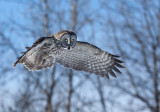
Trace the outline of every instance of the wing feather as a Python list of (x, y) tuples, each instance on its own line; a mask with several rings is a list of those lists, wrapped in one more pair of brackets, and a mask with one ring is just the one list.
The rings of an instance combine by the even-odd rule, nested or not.
[(117, 68), (124, 68), (124, 66), (120, 64), (124, 63), (124, 62), (116, 58), (119, 58), (119, 56), (110, 54), (111, 53), (106, 52), (95, 46), (91, 44), (84, 42), (82, 42), (78, 41), (73, 49), (70, 50), (61, 48), (60, 44), (57, 44), (57, 40), (55, 41), (56, 40), (52, 37), (41, 37), (43, 38), (39, 38), (31, 47), (26, 47), (27, 51), (22, 53), (24, 54), (20, 57), (18, 59), (14, 64), (14, 68), (18, 62), (19, 63), (24, 64), (24, 66), (30, 70), (38, 70), (49, 67), (54, 66), (56, 62), (57, 62), (65, 66), (66, 67), (81, 71), (83, 71), (96, 74), (97, 75), (99, 75), (103, 77), (105, 76), (106, 77), (109, 79), (109, 77), (108, 72), (111, 76), (116, 77), (116, 74), (111, 70), (115, 70), (114, 71), (121, 74), (121, 71)]
[(13, 67), (15, 67), (17, 63), (25, 64), (24, 65), (27, 69), (28, 67), (28, 70), (32, 71), (36, 70), (40, 70), (44, 68), (50, 67), (55, 65), (56, 59), (55, 61), (56, 53), (53, 52), (57, 50), (53, 50), (57, 48), (56, 45), (55, 39), (52, 37), (42, 37), (40, 38), (34, 42), (32, 46), (30, 47), (26, 47), (27, 51), (26, 52), (22, 52), (23, 54), (22, 56), (18, 58), (18, 60), (14, 63)]
[(111, 53), (106, 52), (95, 46), (91, 44), (84, 42), (82, 42), (78, 41), (73, 49), (69, 50), (64, 50), (62, 51), (60, 56), (57, 58), (57, 62), (65, 66), (66, 67), (74, 69), (79, 71), (83, 71), (96, 74), (102, 76), (106, 76), (108, 79), (109, 77), (108, 73), (112, 76), (116, 77), (115, 73), (111, 70), (113, 70), (116, 72), (121, 74), (120, 70), (117, 70), (119, 69), (114, 66), (116, 66), (120, 68), (124, 68), (124, 66), (119, 64), (124, 62), (118, 59), (116, 59), (120, 56), (109, 54)]

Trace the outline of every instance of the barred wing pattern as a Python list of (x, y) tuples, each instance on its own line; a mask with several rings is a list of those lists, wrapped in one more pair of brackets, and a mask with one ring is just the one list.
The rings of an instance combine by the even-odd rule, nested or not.
[(106, 76), (108, 79), (109, 77), (108, 73), (113, 76), (116, 77), (115, 72), (114, 74), (113, 69), (116, 73), (117, 72), (121, 74), (120, 70), (117, 69), (117, 67), (121, 68), (125, 68), (119, 63), (123, 63), (124, 62), (118, 59), (116, 59), (120, 56), (113, 55), (107, 52), (103, 51), (97, 47), (91, 44), (84, 42), (79, 42), (79, 40), (76, 44), (76, 46), (71, 50), (64, 50), (62, 51), (60, 56), (56, 59), (58, 63), (59, 63), (65, 66), (66, 67), (81, 71), (83, 71), (96, 74), (99, 75), (103, 76), (102, 77)]
[(53, 66), (55, 66), (56, 62), (61, 64), (65, 66), (66, 67), (74, 69), (79, 71), (83, 71), (96, 74), (102, 76), (102, 77), (106, 76), (108, 79), (109, 77), (108, 73), (113, 76), (116, 77), (115, 73), (113, 71), (117, 72), (121, 74), (117, 67), (121, 68), (125, 68), (119, 63), (123, 63), (123, 61), (116, 59), (120, 56), (113, 55), (109, 53), (104, 51), (97, 47), (91, 44), (84, 42), (77, 41), (76, 46), (70, 50), (66, 49), (63, 48), (60, 43), (56, 43), (58, 42), (54, 39), (56, 38), (48, 37), (41, 37), (30, 47), (25, 47), (28, 49), (25, 53), (24, 51), (23, 54), (14, 64), (14, 68), (18, 62), (22, 64), (31, 71), (37, 70), (41, 70), (41, 69)]

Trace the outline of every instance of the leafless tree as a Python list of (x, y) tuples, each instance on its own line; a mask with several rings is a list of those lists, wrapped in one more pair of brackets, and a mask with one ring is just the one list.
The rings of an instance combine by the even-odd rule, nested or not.
[[(103, 28), (112, 32), (110, 36), (112, 37), (115, 42), (115, 47), (126, 62), (127, 69), (126, 70), (126, 74), (129, 76), (123, 80), (124, 84), (121, 82), (114, 83), (114, 87), (119, 88), (119, 90), (123, 92), (128, 94), (131, 98), (132, 102), (136, 103), (141, 102), (136, 108), (132, 107), (127, 110), (134, 111), (145, 111), (147, 110), (153, 112), (160, 112), (160, 89), (159, 91), (160, 83), (160, 77), (159, 70), (160, 66), (159, 56), (160, 46), (159, 42), (160, 38), (159, 31), (159, 27), (160, 21), (159, 16), (160, 2), (157, 0), (153, 2), (145, 0), (133, 1), (124, 0), (121, 2), (116, 2), (115, 7), (109, 6), (108, 2), (103, 2), (103, 7), (109, 10), (113, 13), (117, 13), (118, 19), (116, 20), (114, 15), (109, 15), (106, 22), (109, 28)], [(127, 111), (126, 107), (125, 108)]]
[[(124, 0), (120, 1), (106, 0), (95, 0), (91, 1), (81, 0), (48, 0), (21, 2), (17, 0), (15, 2), (26, 6), (20, 16), (25, 18), (25, 22), (21, 22), (17, 19), (11, 18), (6, 22), (0, 20), (0, 52), (1, 62), (6, 64), (1, 64), (0, 71), (0, 111), (13, 112), (59, 112), (63, 111), (70, 112), (85, 112), (89, 111), (94, 112), (98, 110), (104, 112), (118, 112), (117, 111), (134, 112), (141, 111), (160, 112), (160, 83), (160, 68), (160, 38), (159, 34), (160, 30), (160, 18), (159, 14), (160, 8), (160, 2), (156, 0), (153, 2), (145, 0)], [(125, 75), (121, 76), (117, 75), (117, 80), (112, 78), (109, 80), (92, 75), (85, 74), (84, 72), (79, 72), (65, 68), (57, 64), (56, 67), (36, 72), (30, 72), (22, 66), (17, 66), (14, 70), (8, 65), (12, 65), (14, 60), (4, 57), (12, 55), (16, 57), (20, 56), (19, 51), (23, 51), (26, 44), (31, 45), (38, 37), (46, 36), (64, 29), (72, 30), (75, 31), (78, 36), (78, 40), (87, 41), (98, 46), (105, 50), (114, 51), (114, 54), (119, 54), (125, 62), (126, 69), (122, 71)], [(17, 88), (16, 93), (6, 87), (7, 92), (3, 89), (7, 83), (10, 84), (12, 79), (18, 80), (13, 88)], [(6, 93), (12, 97), (13, 102), (12, 106), (7, 106), (7, 103), (1, 103), (7, 96), (3, 94)], [(15, 37), (20, 41), (14, 41)], [(11, 93), (7, 91), (12, 91)]]

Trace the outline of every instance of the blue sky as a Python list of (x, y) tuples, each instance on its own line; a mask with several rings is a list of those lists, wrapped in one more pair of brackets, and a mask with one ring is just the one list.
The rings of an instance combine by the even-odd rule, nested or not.
[[(16, 48), (18, 52), (18, 56), (15, 55), (11, 49), (4, 45), (5, 46), (0, 46), (0, 50), (2, 51), (4, 50), (3, 55), (2, 53), (0, 57), (3, 58), (0, 62), (5, 64), (1, 65), (0, 66), (1, 66), (5, 67), (10, 70), (5, 74), (4, 80), (8, 80), (12, 81), (2, 87), (4, 88), (0, 88), (3, 91), (8, 90), (15, 94), (20, 88), (21, 90), (21, 85), (18, 83), (23, 83), (23, 75), (21, 74), (24, 70), (24, 66), (19, 64), (14, 70), (12, 67), (13, 63), (20, 54), (21, 51), (25, 51), (25, 46), (31, 46), (34, 41), (41, 36), (42, 36), (46, 35), (42, 32), (37, 32), (33, 34), (24, 29), (22, 29), (18, 26), (12, 23), (10, 20), (16, 21), (18, 24), (26, 26), (26, 28), (30, 28), (36, 31), (38, 29), (37, 26), (38, 21), (34, 23), (30, 18), (31, 18), (30, 13), (35, 11), (35, 13), (38, 9), (34, 7), (33, 6), (31, 11), (31, 6), (25, 3), (29, 3), (28, 0), (24, 0), (19, 3), (18, 0), (1, 0), (0, 3), (0, 31), (3, 31), (6, 36), (9, 37), (9, 40), (14, 43), (14, 47)], [(92, 27), (88, 24), (84, 26), (82, 30), (78, 32), (78, 40), (85, 41), (87, 41), (105, 50), (114, 54), (118, 54), (117, 49), (116, 51), (114, 47), (113, 49), (114, 43), (113, 45), (114, 42), (112, 33), (109, 25), (106, 24), (106, 30), (105, 32), (100, 29), (102, 29), (102, 25), (97, 22), (103, 18), (107, 21), (109, 17), (117, 23), (117, 26), (121, 25), (120, 21), (124, 21), (122, 17), (120, 17), (118, 13), (119, 13), (116, 9), (116, 5), (115, 7), (117, 1), (112, 2), (112, 4), (108, 4), (116, 10), (110, 11), (105, 11), (101, 9), (99, 4), (97, 0), (93, 0), (89, 6), (88, 7), (82, 6), (81, 9), (90, 14), (89, 16), (90, 18), (94, 18), (95, 14), (90, 12), (94, 12), (98, 10), (98, 14), (99, 12), (101, 16), (97, 16), (98, 20), (91, 23)], [(58, 28), (58, 23), (53, 22), (52, 27), (53, 33), (57, 32), (57, 31), (61, 30), (59, 26)], [(129, 47), (125, 47), (128, 45), (125, 45), (125, 41), (124, 40), (122, 44), (124, 49), (127, 52), (132, 52)], [(61, 7), (68, 10), (69, 11), (68, 7), (65, 0), (63, 0)], [(84, 91), (90, 89), (94, 89), (93, 86), (89, 86), (85, 87), (80, 88)], [(124, 74), (123, 76), (118, 76), (118, 79), (110, 80), (115, 82), (122, 79), (122, 78), (126, 78)], [(123, 37), (123, 35), (127, 37), (124, 33), (125, 32), (118, 32), (117, 34), (121, 37)], [(92, 31), (90, 31), (94, 29), (95, 40), (93, 39), (92, 41)], [(79, 18), (77, 19), (83, 20), (83, 13), (80, 13)], [(88, 94), (88, 97), (94, 97), (94, 94), (97, 94), (94, 90), (93, 95)], [(60, 67), (56, 70), (64, 69), (65, 68), (61, 66), (57, 66)], [(64, 24), (61, 29), (64, 29), (68, 26)], [(68, 21), (69, 16), (67, 14), (65, 17), (67, 21)], [(79, 81), (79, 77), (77, 77), (75, 84)], [(124, 100), (123, 97), (120, 97), (119, 101)], [(76, 74), (83, 75), (76, 71), (74, 71)], [(112, 90), (116, 93), (118, 93), (118, 90)], [(89, 77), (95, 78), (96, 76), (93, 75)], [(106, 91), (110, 91), (112, 89), (106, 90), (109, 88), (105, 88)], [(123, 105), (124, 105), (128, 102), (123, 101)], [(2, 69), (0, 69), (0, 73), (3, 73)], [(57, 5), (56, 9), (57, 11), (59, 7)], [(42, 14), (41, 10), (38, 13)], [(14, 80), (10, 80), (11, 79), (13, 78), (14, 76)], [(133, 66), (131, 63), (129, 66)], [(85, 93), (81, 93), (84, 95), (85, 97)], [(9, 99), (12, 99), (11, 95)], [(10, 101), (8, 99), (8, 105)], [(71, 22), (66, 22), (69, 24)], [(101, 80), (106, 81), (106, 79)], [(108, 80), (107, 80), (108, 83), (110, 81)], [(27, 74), (26, 72), (23, 74)], [(4, 98), (6, 98), (5, 95)], [(52, 17), (55, 18), (57, 17)], [(6, 24), (1, 24), (4, 23)], [(105, 35), (108, 34), (107, 36)]]

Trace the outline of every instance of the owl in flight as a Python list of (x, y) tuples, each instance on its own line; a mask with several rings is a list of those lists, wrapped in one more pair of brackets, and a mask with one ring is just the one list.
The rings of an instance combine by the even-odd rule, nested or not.
[(21, 63), (22, 64), (31, 71), (40, 70), (44, 68), (52, 67), (53, 66), (54, 67), (56, 63), (58, 63), (65, 66), (66, 67), (80, 71), (83, 71), (96, 74), (102, 76), (102, 77), (106, 76), (108, 79), (109, 77), (108, 73), (113, 76), (116, 77), (115, 73), (113, 71), (117, 72), (121, 74), (121, 71), (117, 69), (117, 67), (121, 68), (125, 68), (119, 63), (123, 63), (124, 62), (118, 59), (116, 59), (120, 56), (109, 54), (111, 53), (106, 52), (95, 46), (86, 42), (77, 41), (77, 37), (75, 33), (71, 31), (64, 30), (56, 33), (47, 37), (42, 37), (35, 41), (31, 47), (26, 47), (27, 51), (22, 53), (24, 54), (20, 57), (18, 59), (14, 64), (13, 66), (15, 67), (17, 63)]

